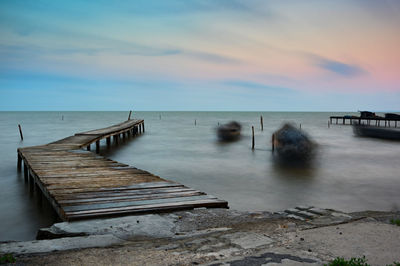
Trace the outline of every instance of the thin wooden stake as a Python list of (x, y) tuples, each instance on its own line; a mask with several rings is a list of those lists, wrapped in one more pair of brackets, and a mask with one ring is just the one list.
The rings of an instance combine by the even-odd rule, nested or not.
[(263, 116), (260, 116), (261, 130), (262, 132), (263, 130)]
[(252, 150), (254, 150), (255, 145), (254, 130), (254, 126), (252, 126)]
[(18, 124), (20, 135), (21, 140), (23, 140), (23, 135), (22, 130), (20, 124)]
[(330, 121), (328, 121), (328, 128), (330, 128)]
[(130, 120), (132, 111), (129, 112), (128, 120)]
[(300, 122), (299, 128), (301, 129), (301, 124)]
[(196, 119), (195, 118), (194, 125), (198, 124), (197, 123)]
[(64, 120), (64, 116), (62, 114), (62, 120)]

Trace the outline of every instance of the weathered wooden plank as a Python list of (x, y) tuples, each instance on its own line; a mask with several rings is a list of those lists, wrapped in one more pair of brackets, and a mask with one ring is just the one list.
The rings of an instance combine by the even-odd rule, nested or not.
[(84, 199), (108, 198), (124, 196), (143, 195), (149, 195), (154, 194), (154, 195), (162, 193), (169, 193), (190, 192), (194, 192), (198, 190), (196, 190), (182, 186), (182, 187), (163, 188), (155, 189), (130, 190), (118, 191), (101, 192), (101, 191), (82, 193), (84, 192), (78, 193), (57, 194), (55, 197), (58, 200), (68, 200), (77, 199), (75, 200)]
[(97, 217), (111, 215), (127, 213), (138, 213), (170, 211), (177, 210), (192, 209), (198, 207), (212, 207), (227, 208), (229, 204), (225, 201), (216, 199), (209, 200), (201, 200), (193, 201), (179, 202), (156, 204), (141, 206), (132, 206), (120, 208), (100, 209), (82, 211), (68, 212), (65, 213), (69, 220), (73, 220), (81, 218)]
[(178, 183), (169, 182), (165, 181), (167, 182), (155, 182), (141, 183), (132, 185), (115, 187), (109, 188), (105, 187), (101, 188), (73, 188), (65, 189), (67, 188), (57, 190), (53, 188), (53, 190), (49, 192), (53, 195), (65, 194), (74, 193), (78, 193), (82, 192), (83, 193), (96, 191), (100, 192), (109, 191), (118, 191), (137, 190), (141, 190), (153, 188), (157, 188), (178, 187), (182, 187), (184, 186)]
[(141, 206), (159, 204), (174, 203), (187, 201), (210, 200), (214, 200), (218, 198), (208, 195), (202, 195), (200, 196), (183, 197), (173, 198), (160, 199), (148, 200), (137, 201), (123, 202), (104, 203), (92, 204), (87, 204), (68, 206), (63, 206), (63, 210), (66, 212), (73, 212), (93, 210), (119, 208), (124, 207)]
[(127, 201), (132, 202), (136, 201), (151, 200), (159, 199), (176, 198), (190, 197), (204, 195), (206, 194), (204, 192), (196, 191), (182, 191), (184, 192), (170, 193), (161, 193), (149, 195), (134, 195), (126, 196), (99, 198), (82, 199), (76, 200), (61, 200), (57, 199), (59, 204), (62, 206), (71, 206), (87, 204), (111, 203)]
[(131, 175), (129, 174), (136, 175), (152, 175), (147, 172), (137, 169), (121, 170), (123, 169), (114, 169), (110, 167), (96, 167), (88, 169), (83, 168), (75, 169), (71, 166), (70, 170), (60, 169), (54, 168), (56, 169), (35, 169), (36, 174), (37, 172), (42, 177), (56, 177), (61, 176), (65, 177), (73, 175), (76, 176), (86, 176), (107, 175)]

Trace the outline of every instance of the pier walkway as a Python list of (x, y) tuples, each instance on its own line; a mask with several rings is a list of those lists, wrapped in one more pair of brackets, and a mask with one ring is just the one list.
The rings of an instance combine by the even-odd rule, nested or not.
[[(25, 180), (30, 183), (32, 188), (36, 187), (51, 204), (61, 219), (65, 221), (114, 215), (161, 212), (196, 208), (201, 207), (217, 207), (228, 208), (227, 202), (193, 189), (188, 188), (181, 184), (163, 179), (146, 171), (102, 157), (98, 154), (101, 146), (99, 141), (106, 139), (106, 145), (110, 145), (112, 137), (114, 142), (118, 142), (121, 137), (137, 136), (145, 131), (143, 120), (129, 120), (106, 128), (78, 133), (74, 135), (46, 145), (18, 148), (18, 169), (21, 170), (23, 162)], [(89, 151), (94, 142), (96, 153)]]
[[(347, 125), (346, 121), (349, 121), (348, 125), (352, 125), (355, 122), (359, 124), (362, 124), (371, 125), (371, 122), (374, 122), (375, 126), (379, 126), (390, 127), (397, 127), (397, 122), (400, 122), (400, 119), (393, 118), (375, 117), (366, 117), (346, 116), (330, 116), (330, 121), (329, 119), (330, 124), (336, 124), (334, 123), (333, 122), (334, 119), (337, 125), (338, 124)], [(381, 124), (382, 121), (382, 126)]]

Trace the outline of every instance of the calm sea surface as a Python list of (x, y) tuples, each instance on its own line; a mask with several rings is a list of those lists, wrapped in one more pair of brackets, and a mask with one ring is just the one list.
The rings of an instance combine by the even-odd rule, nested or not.
[[(341, 115), (341, 113), (247, 112), (135, 112), (134, 117), (145, 119), (146, 131), (144, 135), (131, 139), (107, 149), (102, 141), (102, 154), (107, 157), (151, 172), (164, 178), (178, 182), (228, 201), (231, 209), (276, 211), (300, 205), (311, 205), (348, 211), (373, 210), (400, 210), (400, 143), (380, 140), (354, 137), (351, 126), (333, 125), (328, 129), (327, 122), (330, 115)], [(105, 127), (127, 119), (128, 112), (0, 112), (0, 241), (34, 239), (38, 228), (51, 225), (57, 219), (47, 201), (40, 202), (36, 194), (31, 192), (21, 173), (16, 172), (16, 149), (20, 147), (44, 144), (69, 136), (81, 131)], [(291, 121), (302, 127), (319, 145), (318, 155), (314, 165), (305, 169), (287, 169), (276, 166), (272, 160), (270, 136), (284, 121)], [(218, 123), (223, 123), (236, 119), (243, 124), (242, 138), (235, 143), (219, 143), (216, 138), (215, 129)], [(251, 125), (255, 126), (256, 150), (251, 150)], [(21, 124), (24, 135), (24, 141), (20, 141), (17, 124)], [(260, 130), (260, 115), (264, 116), (264, 131)]]

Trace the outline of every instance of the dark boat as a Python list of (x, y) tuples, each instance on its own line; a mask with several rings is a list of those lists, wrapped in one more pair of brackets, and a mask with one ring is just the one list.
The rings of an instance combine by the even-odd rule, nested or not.
[(305, 161), (309, 160), (313, 157), (316, 144), (310, 139), (306, 133), (290, 124), (285, 124), (282, 128), (272, 134), (273, 149), (277, 151), (279, 158), (284, 161)]
[(392, 140), (400, 140), (400, 130), (385, 128), (378, 127), (374, 126), (363, 125), (357, 124), (353, 124), (353, 131), (357, 136), (366, 137), (376, 138)]
[(400, 119), (400, 115), (398, 114), (390, 113), (386, 113), (385, 116), (386, 119)]
[(375, 118), (376, 116), (377, 115), (373, 112), (367, 111), (359, 111), (360, 113), (360, 118)]
[(225, 141), (230, 141), (235, 140), (240, 138), (241, 130), (241, 124), (235, 121), (232, 121), (228, 123), (220, 126), (217, 129), (217, 134), (219, 139)]

